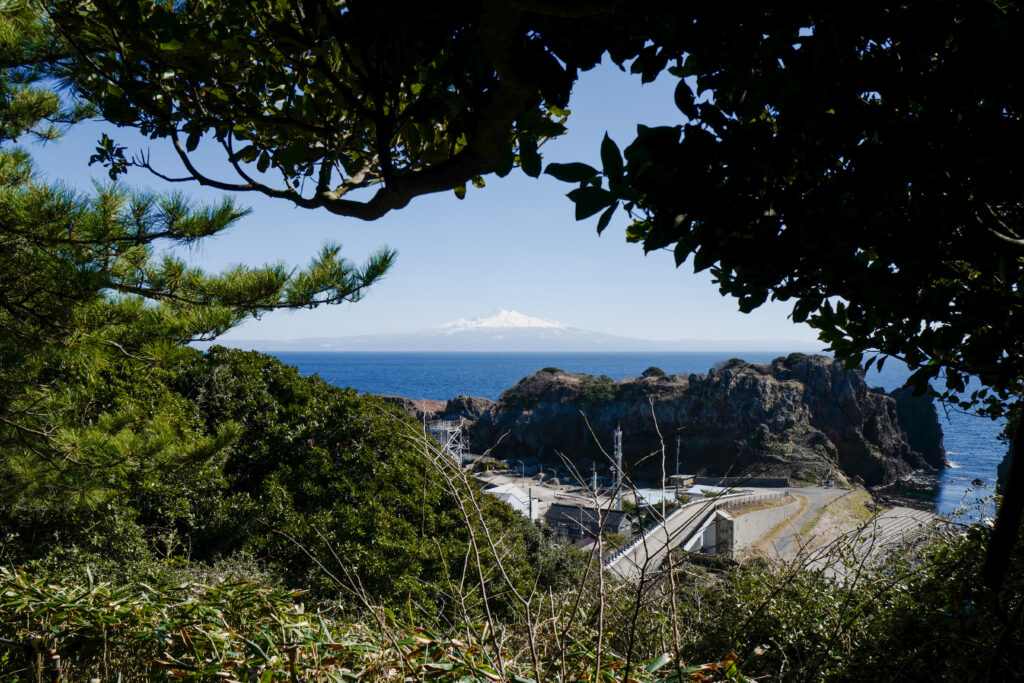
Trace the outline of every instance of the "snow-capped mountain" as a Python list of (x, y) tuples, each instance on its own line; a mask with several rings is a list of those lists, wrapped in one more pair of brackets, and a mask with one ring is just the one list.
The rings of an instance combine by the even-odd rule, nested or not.
[(501, 309), (486, 316), (469, 319), (460, 319), (435, 327), (437, 331), (451, 334), (465, 331), (500, 328), (510, 328), (519, 329), (532, 328), (555, 329), (566, 329), (566, 326), (560, 323), (527, 316), (515, 311)]
[(314, 338), (278, 341), (264, 340), (241, 341), (225, 340), (217, 342), (227, 346), (267, 351), (369, 351), (392, 352), (434, 352), (439, 351), (482, 352), (486, 351), (507, 352), (549, 351), (560, 352), (729, 351), (819, 351), (821, 346), (800, 341), (775, 339), (734, 341), (692, 339), (667, 341), (646, 340), (586, 330), (502, 309), (486, 316), (457, 320), (425, 330), (405, 333)]

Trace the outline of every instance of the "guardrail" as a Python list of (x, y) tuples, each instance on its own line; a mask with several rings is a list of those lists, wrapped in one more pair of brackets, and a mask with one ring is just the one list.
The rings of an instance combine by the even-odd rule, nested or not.
[(684, 511), (686, 505), (676, 509), (657, 525), (649, 529), (639, 536), (616, 550), (615, 554), (605, 559), (604, 564), (606, 568), (610, 566), (623, 556), (632, 550), (656, 532), (666, 525), (668, 521)]
[(667, 524), (672, 519), (686, 510), (710, 504), (711, 508), (707, 514), (713, 514), (721, 507), (732, 506), (774, 497), (781, 497), (785, 493), (774, 492), (762, 494), (753, 494), (741, 493), (724, 495), (692, 502), (678, 508), (666, 517), (662, 522), (648, 530), (638, 537), (616, 550), (614, 554), (605, 559), (603, 566), (606, 568), (610, 567)]
[(733, 508), (740, 507), (766, 500), (781, 499), (789, 495), (789, 492), (770, 492), (772, 493), (751, 494), (742, 500), (732, 500), (716, 507), (720, 508)]

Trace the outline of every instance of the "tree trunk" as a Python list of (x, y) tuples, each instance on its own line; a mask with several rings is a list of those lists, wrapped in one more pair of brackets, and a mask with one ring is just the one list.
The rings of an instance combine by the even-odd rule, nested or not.
[[(1024, 457), (1019, 457), (1021, 447), (1024, 442), (1024, 416), (1016, 414), (1016, 426), (1012, 431), (1010, 446), (1010, 460), (1001, 503), (990, 539), (982, 572), (982, 576), (985, 586), (997, 591), (1002, 585), (1018, 535), (1024, 509)], [(1018, 403), (1018, 413), (1022, 409)]]

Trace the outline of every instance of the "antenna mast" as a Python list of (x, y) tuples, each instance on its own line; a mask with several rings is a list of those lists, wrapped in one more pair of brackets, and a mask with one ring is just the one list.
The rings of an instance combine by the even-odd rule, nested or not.
[(622, 432), (620, 426), (617, 424), (614, 434), (615, 474), (616, 510), (622, 511)]
[(676, 441), (675, 468), (675, 473), (678, 477), (679, 473), (679, 465), (680, 445), (681, 437), (677, 434)]

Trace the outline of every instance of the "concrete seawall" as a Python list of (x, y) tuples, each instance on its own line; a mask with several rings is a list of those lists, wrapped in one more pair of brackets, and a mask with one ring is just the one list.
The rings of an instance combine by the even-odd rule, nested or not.
[(735, 514), (720, 510), (716, 521), (717, 525), (717, 538), (728, 544), (731, 549), (732, 553), (736, 553), (756, 543), (777, 525), (786, 520), (798, 512), (800, 504), (797, 500), (782, 506), (754, 511), (744, 514)]
[(788, 487), (790, 484), (788, 478), (782, 477), (757, 477), (753, 478), (739, 477), (694, 477), (694, 483), (699, 485), (716, 486), (738, 486), (761, 487)]

